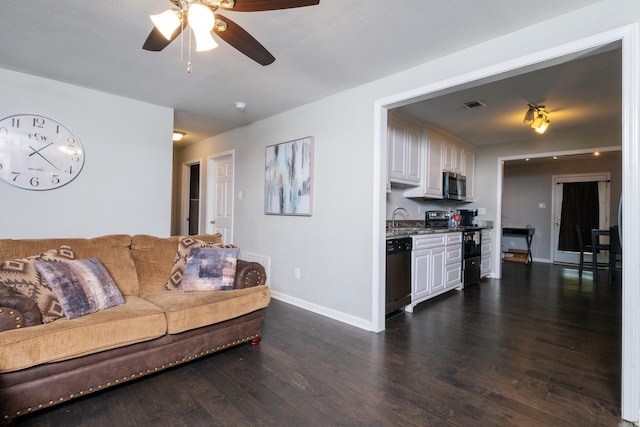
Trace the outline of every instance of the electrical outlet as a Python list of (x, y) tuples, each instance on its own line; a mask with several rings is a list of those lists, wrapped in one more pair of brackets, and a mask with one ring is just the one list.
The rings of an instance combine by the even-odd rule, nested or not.
[(299, 267), (295, 267), (294, 270), (294, 275), (295, 279), (300, 279), (301, 273), (301, 271)]
[(479, 208), (478, 209), (478, 215), (486, 215), (486, 208), (481, 207)]

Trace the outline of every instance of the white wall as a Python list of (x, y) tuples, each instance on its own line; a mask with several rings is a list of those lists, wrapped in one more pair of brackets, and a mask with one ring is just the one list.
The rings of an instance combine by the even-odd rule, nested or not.
[[(275, 295), (303, 306), (361, 326), (373, 328), (372, 247), (381, 252), (381, 244), (371, 235), (374, 229), (372, 195), (373, 188), (379, 187), (381, 202), (387, 201), (383, 189), (374, 176), (373, 151), (375, 112), (374, 105), (376, 101), (403, 96), (398, 94), (424, 88), (425, 92), (447, 88), (446, 82), (465, 81), (465, 74), (511, 61), (526, 55), (635, 22), (640, 22), (640, 2), (628, 0), (606, 0), (592, 6), (510, 34), (371, 83), (358, 87), (207, 140), (181, 150), (180, 157), (186, 161), (235, 148), (237, 171), (236, 190), (244, 191), (244, 199), (236, 202), (236, 242), (247, 250), (272, 256), (271, 284)], [(263, 211), (263, 190), (264, 146), (310, 135), (315, 138), (315, 160), (314, 215), (309, 218), (264, 216)], [(495, 215), (498, 152), (477, 155), (476, 198), (488, 209), (486, 220)], [(530, 147), (514, 146), (514, 152), (530, 152)], [(301, 268), (301, 280), (294, 279), (293, 273), (295, 267)], [(386, 214), (383, 208), (379, 215), (383, 222)]]
[(170, 227), (173, 110), (63, 83), (7, 70), (0, 69), (0, 91), (2, 98), (0, 105), (0, 118), (22, 113), (32, 113), (55, 119), (70, 129), (82, 142), (85, 152), (85, 162), (82, 172), (70, 183), (63, 187), (48, 191), (28, 191), (0, 182), (0, 238), (81, 237), (92, 237), (111, 233), (169, 235)]

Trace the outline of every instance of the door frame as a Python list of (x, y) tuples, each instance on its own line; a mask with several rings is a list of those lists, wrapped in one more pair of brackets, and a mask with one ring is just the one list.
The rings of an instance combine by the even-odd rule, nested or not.
[[(200, 165), (199, 182), (200, 180), (199, 197), (200, 202), (199, 207), (199, 218), (202, 219), (202, 187), (203, 166), (200, 158), (196, 160), (186, 161), (182, 163), (181, 202), (180, 225), (180, 235), (189, 235), (188, 223), (190, 196), (190, 180), (191, 166), (198, 164)], [(202, 221), (200, 219), (200, 224), (198, 224), (198, 230), (200, 230)]]
[[(561, 57), (616, 42), (622, 42), (622, 104), (623, 198), (625, 202), (622, 208), (624, 218), (632, 218), (634, 213), (640, 211), (640, 195), (633, 190), (640, 187), (640, 174), (634, 166), (640, 163), (640, 26), (636, 23), (591, 36), (491, 66), (415, 88), (374, 101), (373, 155), (372, 264), (372, 329), (377, 332), (385, 330), (384, 301), (384, 283), (385, 273), (384, 254), (386, 208), (387, 128), (387, 109), (398, 107), (458, 86), (474, 82)], [(640, 309), (640, 289), (633, 285), (633, 278), (640, 276), (640, 265), (631, 261), (640, 257), (640, 245), (631, 243), (638, 240), (626, 238), (622, 240), (624, 268), (622, 274), (622, 337), (621, 418), (635, 422), (640, 419)], [(501, 229), (501, 204), (502, 166), (498, 161), (496, 189), (497, 193), (495, 227)], [(632, 221), (624, 224), (625, 236), (640, 236), (640, 223)], [(498, 272), (500, 265), (498, 238), (491, 249), (494, 262), (492, 271)]]
[[(562, 259), (558, 259), (558, 253), (559, 228), (556, 224), (556, 211), (562, 207), (557, 205), (558, 188), (558, 184), (562, 183), (585, 182), (590, 182), (596, 180), (599, 182), (606, 181), (605, 212), (600, 212), (600, 217), (604, 216), (604, 224), (601, 228), (608, 229), (610, 225), (611, 205), (611, 172), (595, 172), (591, 173), (584, 173), (552, 175), (551, 225), (550, 252), (552, 262), (557, 262), (561, 263), (572, 262), (578, 263), (579, 252), (570, 252), (574, 255), (566, 255), (572, 260)], [(599, 193), (599, 200), (601, 196)]]
[(234, 149), (214, 154), (207, 157), (205, 191), (205, 224), (204, 231), (208, 233), (211, 222), (215, 216), (215, 185), (216, 181), (215, 170), (216, 162), (224, 158), (230, 157), (233, 170), (232, 183), (231, 212), (231, 219), (232, 223), (231, 228), (231, 239), (227, 242), (231, 243), (233, 241), (233, 237), (235, 221), (235, 184), (236, 174), (235, 151)]

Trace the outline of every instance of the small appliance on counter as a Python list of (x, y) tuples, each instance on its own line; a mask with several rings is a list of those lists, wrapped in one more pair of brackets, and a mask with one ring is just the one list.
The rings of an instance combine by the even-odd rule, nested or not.
[(472, 227), (474, 226), (473, 221), (475, 217), (476, 217), (478, 213), (477, 209), (468, 210), (466, 209), (460, 209), (459, 212), (461, 218), (460, 221), (460, 226), (463, 227)]
[(425, 228), (446, 229), (448, 227), (450, 216), (448, 212), (439, 210), (430, 210), (425, 212)]

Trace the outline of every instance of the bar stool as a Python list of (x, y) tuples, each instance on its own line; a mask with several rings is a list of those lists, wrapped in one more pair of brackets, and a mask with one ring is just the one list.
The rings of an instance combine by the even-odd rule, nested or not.
[(613, 281), (614, 272), (623, 270), (621, 265), (618, 269), (618, 255), (622, 255), (622, 251), (620, 239), (618, 226), (612, 226), (610, 229), (610, 239), (609, 262), (609, 283), (610, 285)]
[[(594, 282), (597, 281), (597, 269), (598, 265), (597, 260), (597, 256), (600, 251), (610, 251), (610, 237), (611, 233), (610, 230), (596, 229), (591, 229), (592, 245), (592, 260), (593, 278)], [(602, 237), (609, 237), (609, 242), (604, 243), (599, 239)], [(600, 264), (609, 267), (609, 261), (605, 264)]]
[(584, 256), (585, 252), (588, 253), (592, 253), (593, 249), (591, 244), (584, 244), (584, 242), (581, 227), (580, 225), (575, 225), (576, 229), (578, 241), (579, 253), (579, 277), (582, 278), (582, 274), (584, 266)]

